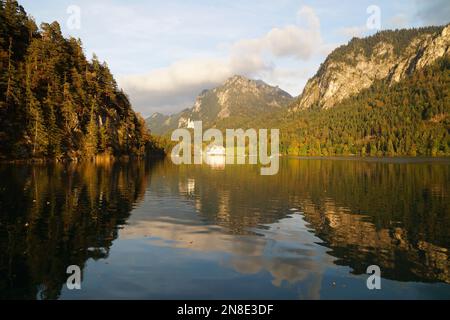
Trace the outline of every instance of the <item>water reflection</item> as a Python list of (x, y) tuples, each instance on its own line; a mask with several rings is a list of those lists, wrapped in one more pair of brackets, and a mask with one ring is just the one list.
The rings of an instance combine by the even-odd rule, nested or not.
[[(354, 274), (363, 274), (369, 264), (377, 264), (382, 268), (384, 277), (395, 280), (412, 281), (450, 282), (450, 267), (448, 250), (450, 246), (450, 219), (448, 185), (450, 180), (448, 163), (425, 164), (421, 163), (392, 163), (320, 160), (291, 160), (284, 163), (284, 169), (276, 177), (262, 177), (251, 167), (229, 166), (224, 173), (218, 173), (202, 168), (182, 167), (171, 175), (169, 171), (165, 176), (167, 185), (171, 185), (171, 179), (185, 181), (194, 175), (197, 181), (196, 196), (192, 201), (198, 214), (214, 225), (224, 227), (221, 233), (229, 232), (235, 235), (244, 235), (254, 232), (263, 235), (263, 230), (272, 228), (278, 222), (286, 220), (288, 225), (299, 219), (286, 219), (292, 206), (300, 208), (303, 217), (312, 231), (324, 245), (332, 249), (329, 253), (336, 258), (335, 264), (350, 266)], [(225, 250), (221, 245), (209, 241), (211, 232), (191, 233), (205, 240), (190, 238), (192, 243), (206, 243), (211, 249)], [(296, 236), (300, 243), (310, 243), (315, 240), (301, 241), (303, 224), (295, 224), (297, 232)], [(252, 248), (261, 255), (257, 245)], [(182, 234), (183, 230), (178, 230), (172, 234)], [(263, 242), (267, 244), (268, 238), (266, 233)], [(237, 244), (238, 248), (243, 248), (243, 244)], [(236, 255), (242, 255), (237, 248)], [(169, 238), (166, 234), (160, 238)], [(175, 224), (171, 221), (172, 229)]]
[(66, 268), (70, 265), (79, 265), (82, 269), (88, 259), (107, 259), (113, 240), (117, 238), (118, 226), (124, 225), (135, 203), (141, 201), (145, 191), (148, 168), (141, 164), (120, 164), (95, 166), (91, 164), (74, 165), (26, 166), (0, 166), (0, 298), (29, 299), (54, 299), (58, 297), (62, 286), (67, 279)]
[(211, 167), (218, 170), (224, 170), (225, 168), (226, 160), (226, 156), (224, 155), (211, 155), (205, 154), (204, 159), (206, 164), (207, 164)]
[[(0, 274), (0, 297), (7, 298), (146, 298), (371, 298), (365, 286), (365, 271), (368, 265), (376, 264), (381, 267), (383, 278), (389, 280), (377, 297), (394, 297), (450, 298), (450, 218), (449, 201), (450, 161), (419, 163), (283, 159), (277, 176), (261, 176), (258, 166), (225, 166), (220, 170), (210, 166), (174, 166), (169, 162), (116, 164), (111, 166), (76, 165), (68, 166), (4, 166), (0, 168)], [(75, 293), (64, 290), (65, 268), (71, 264), (86, 267), (82, 292)]]

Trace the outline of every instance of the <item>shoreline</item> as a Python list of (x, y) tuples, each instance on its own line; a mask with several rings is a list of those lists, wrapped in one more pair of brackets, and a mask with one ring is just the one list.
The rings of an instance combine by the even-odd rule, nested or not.
[(354, 161), (379, 162), (402, 163), (409, 163), (432, 162), (450, 162), (450, 156), (440, 156), (436, 157), (428, 156), (397, 156), (391, 157), (387, 156), (373, 157), (365, 157), (356, 155), (338, 156), (300, 156), (284, 155), (280, 157), (295, 159), (304, 160), (339, 160), (343, 161), (347, 160)]
[[(450, 163), (450, 156), (441, 156), (437, 157), (427, 156), (418, 156), (414, 157), (410, 156), (400, 156), (390, 157), (386, 156), (376, 157), (364, 157), (355, 155), (339, 156), (304, 156), (280, 155), (280, 157), (289, 160), (322, 160), (345, 161), (361, 161), (375, 163), (373, 162), (398, 164), (417, 163)], [(156, 155), (144, 156), (138, 156), (132, 155), (116, 157), (114, 156), (99, 156), (90, 159), (84, 158), (44, 159), (46, 158), (24, 159), (14, 159), (8, 160), (4, 159), (0, 159), (0, 164), (60, 164), (91, 163), (100, 164), (105, 163), (138, 161), (154, 159), (162, 160), (168, 157), (166, 154), (154, 154)]]
[(0, 164), (48, 164), (65, 163), (69, 164), (78, 163), (96, 163), (119, 162), (126, 162), (135, 160), (158, 159), (163, 159), (167, 156), (164, 154), (155, 154), (157, 155), (139, 156), (133, 155), (111, 156), (105, 156), (99, 155), (93, 158), (67, 158), (57, 159), (43, 158), (21, 159), (0, 159)]

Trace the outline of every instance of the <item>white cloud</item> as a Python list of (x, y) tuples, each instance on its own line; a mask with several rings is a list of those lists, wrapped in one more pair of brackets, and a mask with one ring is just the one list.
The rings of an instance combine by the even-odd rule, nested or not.
[(311, 29), (320, 29), (320, 20), (316, 14), (313, 8), (312, 8), (308, 6), (304, 6), (300, 8), (300, 9), (297, 13), (297, 23)]
[(293, 57), (304, 60), (308, 60), (315, 51), (323, 44), (321, 39), (320, 30), (312, 28), (305, 29), (294, 25), (292, 25), (282, 28), (274, 28), (263, 37), (258, 39), (246, 40), (240, 41), (235, 45), (234, 50), (239, 51), (246, 51), (249, 53), (254, 52), (260, 54), (265, 52), (269, 52), (275, 57)]
[(232, 72), (229, 65), (225, 60), (208, 58), (206, 59), (192, 59), (179, 61), (166, 68), (156, 69), (144, 75), (135, 75), (119, 77), (119, 83), (125, 90), (129, 94), (135, 109), (145, 115), (155, 112), (170, 113), (188, 107), (192, 104), (195, 97), (202, 90), (206, 88), (210, 88), (228, 77)]
[[(308, 60), (317, 54), (321, 55), (330, 51), (330, 47), (323, 42), (320, 31), (320, 21), (312, 8), (303, 6), (297, 14), (298, 24), (273, 29), (261, 37), (252, 39), (243, 39), (228, 46), (228, 55), (222, 58), (206, 57), (191, 58), (178, 61), (167, 67), (153, 70), (146, 74), (122, 76), (119, 80), (120, 85), (129, 93), (136, 110), (146, 115), (156, 112), (171, 113), (192, 106), (196, 95), (204, 89), (210, 88), (221, 83), (234, 74), (238, 74), (250, 77), (272, 76), (278, 74), (274, 79), (279, 78), (282, 73), (278, 72), (274, 60), (287, 58), (297, 60)], [(303, 79), (298, 79), (299, 87)], [(293, 83), (291, 78), (288, 83)]]

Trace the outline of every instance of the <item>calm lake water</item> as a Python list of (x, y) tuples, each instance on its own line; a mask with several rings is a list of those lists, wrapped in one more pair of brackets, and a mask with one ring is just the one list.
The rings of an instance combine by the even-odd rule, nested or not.
[[(0, 165), (0, 299), (313, 299), (450, 298), (450, 160), (284, 159), (280, 162), (280, 173), (275, 176), (261, 176), (257, 166), (175, 166), (169, 161), (118, 163), (111, 165), (76, 164), (36, 165)], [(66, 267), (77, 264), (82, 270), (82, 289), (70, 291), (66, 286)], [(382, 290), (368, 290), (366, 269), (370, 265), (379, 265), (382, 275)]]

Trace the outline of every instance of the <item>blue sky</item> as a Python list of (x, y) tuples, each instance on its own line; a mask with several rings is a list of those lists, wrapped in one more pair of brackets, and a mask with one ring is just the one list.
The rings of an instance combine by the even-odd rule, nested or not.
[[(100, 60), (107, 61), (120, 86), (128, 93), (135, 109), (146, 117), (155, 112), (172, 113), (192, 106), (196, 97), (201, 91), (218, 85), (234, 74), (239, 74), (264, 81), (272, 85), (277, 85), (295, 96), (300, 94), (307, 80), (313, 76), (328, 53), (337, 46), (346, 43), (354, 36), (363, 36), (375, 33), (375, 29), (367, 29), (367, 20), (373, 17), (374, 10), (367, 14), (368, 7), (375, 5), (380, 9), (380, 29), (402, 28), (450, 23), (450, 0), (428, 0), (372, 1), (356, 0), (327, 1), (271, 0), (216, 0), (145, 1), (91, 0), (18, 0), (35, 19), (37, 23), (59, 21), (65, 35), (80, 38), (89, 58), (95, 52)], [(79, 20), (76, 11), (67, 12), (71, 5), (80, 9)], [(69, 28), (72, 21), (80, 21), (79, 28)]]

